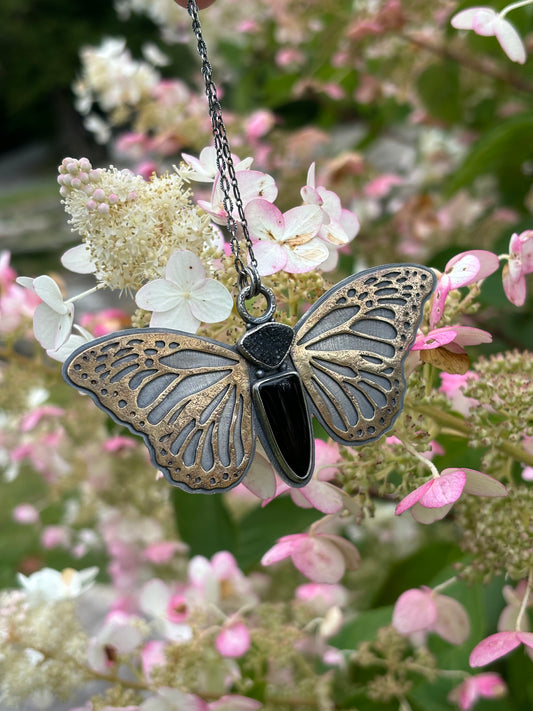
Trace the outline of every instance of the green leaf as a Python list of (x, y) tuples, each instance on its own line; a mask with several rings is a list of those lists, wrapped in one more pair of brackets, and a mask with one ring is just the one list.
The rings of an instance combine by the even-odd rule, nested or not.
[(171, 493), (172, 502), (176, 518), (177, 528), (181, 539), (189, 546), (191, 555), (201, 555), (209, 557), (218, 551), (225, 550), (235, 553), (236, 544), (236, 529), (235, 524), (225, 504), (224, 496), (219, 494), (207, 495), (193, 494), (174, 488)]
[(521, 204), (524, 194), (529, 188), (529, 182), (523, 179), (522, 168), (524, 162), (533, 158), (533, 143), (531, 137), (533, 130), (533, 115), (530, 111), (526, 113), (500, 121), (493, 129), (487, 130), (475, 144), (449, 183), (447, 190), (448, 194), (452, 194), (461, 188), (471, 184), (478, 176), (494, 172), (499, 180), (501, 192), (510, 204)]
[(235, 554), (240, 567), (246, 571), (258, 563), (265, 552), (282, 536), (303, 531), (323, 514), (313, 509), (305, 509), (297, 507), (289, 497), (282, 497), (274, 500), (264, 508), (258, 507), (251, 511), (239, 521), (238, 545)]
[(437, 119), (451, 123), (457, 121), (461, 118), (461, 107), (459, 97), (459, 69), (457, 64), (450, 61), (430, 65), (418, 76), (417, 89), (420, 97), (429, 113)]
[(340, 632), (329, 640), (329, 643), (340, 649), (352, 650), (356, 648), (361, 642), (375, 639), (377, 630), (390, 624), (392, 619), (393, 606), (389, 606), (363, 612), (347, 623)]

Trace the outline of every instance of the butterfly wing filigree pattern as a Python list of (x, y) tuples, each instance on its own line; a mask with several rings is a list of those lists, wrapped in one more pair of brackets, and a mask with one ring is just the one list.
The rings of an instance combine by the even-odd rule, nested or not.
[(375, 440), (390, 428), (402, 407), (405, 384), (403, 364), (421, 319), (424, 302), (434, 290), (435, 278), (432, 270), (412, 265), (388, 265), (366, 271), (346, 279), (331, 289), (309, 309), (295, 327), (296, 336), (291, 355), (311, 402), (311, 410), (332, 438), (344, 443), (355, 445)]
[(117, 421), (143, 436), (155, 464), (171, 483), (192, 491), (213, 492), (227, 489), (237, 484), (244, 475), (253, 457), (255, 446), (248, 367), (244, 359), (233, 349), (211, 340), (170, 330), (134, 329), (99, 338), (75, 352), (65, 363), (64, 376), (73, 386), (86, 392)]

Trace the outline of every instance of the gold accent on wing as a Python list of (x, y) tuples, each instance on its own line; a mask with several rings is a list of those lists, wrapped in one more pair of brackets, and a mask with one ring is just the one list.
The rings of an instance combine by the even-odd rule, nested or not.
[(154, 465), (163, 470), (168, 480), (185, 489), (209, 491), (224, 490), (238, 483), (247, 470), (254, 452), (255, 438), (253, 433), (249, 376), (245, 360), (229, 347), (207, 339), (174, 331), (146, 329), (134, 329), (113, 334), (96, 340), (76, 352), (65, 364), (64, 373), (70, 384), (89, 393), (99, 407), (143, 437), (150, 451)]
[(420, 322), (424, 303), (434, 289), (435, 275), (428, 269), (411, 265), (387, 265), (360, 273), (341, 282), (325, 294), (303, 317), (295, 328), (296, 337), (291, 356), (311, 400), (311, 410), (333, 438), (347, 444), (360, 444), (377, 439), (390, 428), (401, 409), (405, 387), (403, 364)]

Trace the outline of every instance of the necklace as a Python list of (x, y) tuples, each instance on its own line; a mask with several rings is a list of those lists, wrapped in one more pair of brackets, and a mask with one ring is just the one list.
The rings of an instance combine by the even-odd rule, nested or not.
[[(338, 282), (307, 310), (294, 328), (273, 320), (276, 304), (274, 292), (261, 283), (215, 85), (195, 1), (189, 0), (188, 6), (202, 67), (230, 241), (238, 283), (236, 309), (248, 328), (234, 346), (175, 330), (146, 328), (124, 330), (94, 340), (77, 349), (65, 362), (62, 373), (68, 384), (90, 395), (98, 407), (145, 440), (153, 463), (171, 484), (190, 492), (212, 493), (233, 488), (243, 479), (253, 460), (257, 437), (277, 473), (292, 487), (307, 485), (314, 471), (313, 415), (331, 438), (346, 445), (360, 445), (376, 440), (389, 430), (401, 411), (406, 385), (402, 367), (421, 320), (424, 304), (436, 285), (432, 270), (413, 264), (392, 264), (366, 270)], [(266, 305), (260, 317), (249, 313), (245, 302), (261, 295)]]

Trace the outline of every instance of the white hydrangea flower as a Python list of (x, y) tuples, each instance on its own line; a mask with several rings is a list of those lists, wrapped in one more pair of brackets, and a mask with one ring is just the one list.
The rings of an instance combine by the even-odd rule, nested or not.
[(66, 342), (57, 349), (47, 349), (46, 352), (49, 357), (57, 361), (62, 363), (79, 347), (93, 340), (94, 336), (88, 331), (76, 323), (74, 327), (78, 332), (78, 334), (71, 333)]
[(51, 602), (78, 597), (92, 586), (99, 570), (96, 566), (79, 571), (69, 568), (60, 571), (46, 567), (28, 576), (17, 572), (17, 578), (23, 590), (30, 605), (35, 605), (45, 602)]
[(34, 336), (43, 348), (55, 350), (61, 347), (67, 340), (71, 331), (74, 315), (74, 307), (72, 303), (64, 302), (59, 286), (52, 278), (46, 275), (42, 275), (34, 279), (27, 277), (17, 277), (17, 283), (36, 293), (42, 301), (35, 309), (33, 320)]
[[(214, 146), (206, 146), (201, 151), (198, 158), (183, 152), (182, 157), (189, 167), (189, 170), (183, 171), (184, 177), (192, 181), (213, 183), (218, 173), (216, 150)], [(232, 154), (233, 165), (236, 171), (243, 171), (249, 169), (253, 161), (253, 157), (249, 157), (241, 161), (237, 155)]]
[(136, 303), (141, 308), (152, 312), (150, 327), (168, 327), (195, 334), (202, 322), (211, 323), (225, 320), (229, 315), (233, 307), (233, 300), (230, 293), (220, 282), (206, 277), (205, 270), (199, 258), (189, 250), (175, 251), (169, 259), (165, 272), (165, 278), (152, 281), (145, 285), (137, 292)]

